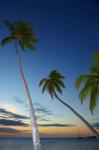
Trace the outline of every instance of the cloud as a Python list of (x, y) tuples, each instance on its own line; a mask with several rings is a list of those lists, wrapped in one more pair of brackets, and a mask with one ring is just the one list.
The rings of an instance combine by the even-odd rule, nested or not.
[(92, 123), (92, 126), (97, 129), (99, 129), (99, 122), (95, 123)]
[[(7, 118), (17, 120), (21, 120), (21, 121), (25, 119), (26, 120), (30, 119), (31, 118), (23, 115), (21, 115), (17, 114), (6, 110), (7, 109), (0, 108), (0, 117), (3, 119), (7, 119), (5, 120), (9, 119)], [(50, 118), (47, 117), (50, 117), (46, 114), (49, 114), (50, 116), (51, 112), (46, 110), (47, 109), (39, 109), (39, 112), (42, 112), (43, 110), (43, 113), (36, 113), (36, 117), (38, 121), (50, 121)], [(46, 112), (46, 113), (45, 114), (45, 112)]]
[(45, 115), (36, 114), (37, 121), (50, 121), (48, 118), (47, 119)]
[(2, 103), (1, 106), (1, 108), (8, 110), (6, 111), (11, 111), (15, 113), (19, 112), (18, 111), (18, 110), (15, 105), (6, 103)]
[(0, 108), (0, 112), (3, 113), (7, 112), (5, 110), (5, 109)]
[(28, 119), (30, 118), (22, 115), (14, 114), (12, 112), (12, 117), (18, 119)]
[(12, 112), (6, 110), (2, 108), (0, 108), (0, 113), (7, 117), (17, 119), (28, 119), (30, 118), (22, 115), (16, 114)]
[(6, 128), (0, 127), (0, 132), (7, 133), (20, 133), (21, 131), (14, 129), (10, 128)]
[(12, 120), (0, 119), (0, 125), (7, 126), (29, 126), (29, 125), (20, 121)]
[(47, 116), (53, 116), (54, 115), (52, 111), (49, 110), (44, 107), (39, 103), (34, 103), (36, 113), (39, 113), (40, 115), (40, 113)]
[(55, 117), (54, 113), (50, 110), (49, 110), (44, 107), (39, 103), (34, 103), (34, 106), (37, 118), (38, 121), (45, 121), (43, 122), (47, 121), (48, 123), (48, 121), (53, 122), (50, 120), (53, 120), (51, 119)]
[(38, 118), (39, 121), (50, 121), (51, 122), (49, 119), (42, 117)]
[[(53, 115), (52, 111), (48, 110), (39, 103), (37, 102), (33, 104), (34, 106), (35, 112), (37, 113), (41, 113), (45, 114), (49, 116)], [(13, 97), (16, 102), (25, 106), (26, 107), (27, 107), (27, 103), (25, 103), (25, 101), (20, 98), (21, 97), (15, 96)]]
[(23, 100), (20, 98), (16, 96), (14, 96), (13, 99), (17, 102), (21, 104), (25, 104), (24, 100)]
[[(46, 122), (44, 121), (48, 122), (52, 122), (52, 118), (56, 118), (56, 117), (52, 111), (47, 109), (40, 104), (41, 103), (36, 102), (35, 104), (34, 102), (34, 106), (36, 114), (37, 121), (39, 121)], [(3, 108), (0, 108), (0, 116), (2, 119), (6, 119), (7, 121), (7, 117), (8, 118), (12, 120), (19, 120), (23, 121), (24, 119), (28, 119), (27, 120), (31, 118), (23, 115), (20, 115), (14, 112), (14, 113), (5, 108), (1, 107)], [(24, 103), (22, 102), (24, 101), (19, 98), (20, 97), (14, 96), (14, 98), (16, 101), (17, 102), (20, 104)]]
[(47, 115), (53, 115), (53, 113), (51, 111), (44, 108), (36, 108), (36, 110), (35, 108), (36, 112), (41, 113), (43, 113)]
[(53, 124), (38, 124), (38, 126), (43, 127), (71, 127), (76, 125), (68, 124), (61, 124), (55, 123)]

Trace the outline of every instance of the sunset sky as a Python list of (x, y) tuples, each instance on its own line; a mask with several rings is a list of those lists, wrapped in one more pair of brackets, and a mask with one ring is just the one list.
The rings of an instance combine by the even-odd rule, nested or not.
[[(66, 88), (60, 96), (63, 100), (69, 104), (96, 128), (98, 132), (99, 126), (99, 102), (94, 112), (94, 115), (92, 116), (89, 110), (89, 97), (82, 106), (79, 99), (79, 91), (75, 87), (75, 80), (80, 74), (89, 72), (89, 67), (93, 65), (92, 57), (95, 52), (99, 51), (99, 4), (98, 0), (35, 0), (21, 0), (0, 0), (0, 42), (5, 36), (9, 35), (9, 31), (7, 29), (4, 25), (3, 21), (6, 20), (14, 21), (21, 20), (32, 23), (37, 35), (39, 41), (36, 46), (36, 51), (32, 53), (28, 51), (26, 53), (22, 53), (20, 48), (20, 53), (22, 60), (24, 70), (28, 83), (34, 106), (36, 114), (40, 135), (42, 137), (78, 137), (79, 135), (84, 136), (88, 136), (93, 135), (86, 126), (69, 110), (56, 100), (51, 100), (50, 96), (46, 93), (42, 95), (41, 90), (39, 87), (39, 82), (41, 79), (49, 74), (51, 70), (56, 69), (63, 74), (66, 78), (65, 82)], [(20, 79), (13, 42), (5, 47), (0, 47), (0, 137), (31, 137), (31, 129), (29, 120), (29, 116), (27, 104), (27, 101), (22, 83)]]

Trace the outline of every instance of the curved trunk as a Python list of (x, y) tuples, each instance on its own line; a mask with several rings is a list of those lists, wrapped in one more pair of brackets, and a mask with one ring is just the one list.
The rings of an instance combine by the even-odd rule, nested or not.
[(38, 130), (36, 119), (34, 110), (31, 97), (30, 94), (28, 86), (24, 75), (21, 62), (21, 58), (18, 51), (17, 46), (17, 42), (15, 42), (15, 48), (17, 56), (18, 66), (19, 64), (19, 70), (21, 77), (25, 90), (27, 96), (27, 100), (28, 104), (30, 117), (31, 121), (32, 133), (33, 140), (34, 150), (41, 150), (40, 139), (39, 135)]
[(90, 124), (78, 113), (69, 105), (59, 98), (56, 93), (54, 93), (56, 98), (63, 104), (73, 112), (85, 125), (90, 129), (92, 133), (96, 136), (97, 140), (99, 140), (99, 135), (95, 129), (90, 125), (92, 124)]

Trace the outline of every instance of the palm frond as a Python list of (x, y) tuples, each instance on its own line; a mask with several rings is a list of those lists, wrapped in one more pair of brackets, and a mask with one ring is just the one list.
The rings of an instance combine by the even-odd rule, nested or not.
[(36, 37), (36, 33), (35, 33), (33, 28), (32, 25), (33, 24), (22, 22), (24, 21), (18, 21), (16, 27), (16, 32), (18, 33), (19, 32), (20, 33), (22, 40), (23, 38), (29, 42), (29, 41), (33, 43), (36, 43), (38, 41)]
[(54, 94), (54, 88), (52, 84), (50, 84), (50, 80), (47, 87), (48, 92), (50, 95), (53, 100)]
[(39, 86), (42, 86), (45, 82), (45, 81), (48, 79), (44, 78), (39, 82)]
[(20, 46), (24, 53), (26, 51), (25, 48), (24, 43), (23, 45), (23, 41), (22, 43), (20, 40), (18, 41)]
[(47, 91), (48, 87), (48, 81), (46, 80), (44, 84), (42, 89), (42, 93), (44, 93), (46, 89)]
[(92, 76), (92, 78), (88, 78), (90, 79), (86, 81), (86, 84), (89, 84), (90, 86), (94, 86), (92, 85), (99, 82), (99, 76), (98, 78), (96, 74), (96, 78), (94, 75), (94, 79)]
[(98, 52), (94, 54), (94, 59), (96, 66), (98, 66), (99, 68), (99, 52)]
[(27, 48), (31, 51), (35, 51), (36, 48), (35, 45), (34, 45), (31, 43), (27, 42), (24, 44), (26, 48)]
[(59, 92), (61, 94), (62, 94), (62, 90), (58, 83), (56, 83), (55, 81), (54, 86), (58, 93)]
[(13, 39), (12, 37), (7, 37), (3, 39), (1, 43), (1, 46), (3, 46), (11, 42)]
[(90, 100), (90, 107), (89, 105), (90, 110), (92, 113), (92, 115), (95, 107), (96, 107), (97, 99), (97, 97), (99, 96), (98, 93), (99, 93), (98, 89), (99, 91), (98, 86), (97, 84), (94, 84), (91, 89)]
[(15, 23), (13, 22), (12, 24), (10, 21), (6, 20), (5, 19), (4, 23), (12, 33), (15, 29)]
[(33, 31), (32, 24), (27, 23), (21, 20), (17, 22), (16, 25), (16, 31), (20, 31), (22, 33), (28, 32), (26, 33), (30, 32), (31, 34), (32, 29)]
[(35, 36), (30, 40), (34, 43), (37, 43), (39, 41), (37, 37)]
[(75, 85), (77, 89), (79, 89), (82, 83), (83, 82), (84, 82), (88, 79), (88, 75), (84, 74), (81, 74), (76, 80)]
[(53, 78), (64, 79), (66, 78), (56, 70), (55, 70), (51, 71), (51, 73), (49, 75), (49, 77)]
[(65, 88), (65, 86), (63, 81), (59, 79), (54, 80), (63, 88)]
[(29, 49), (30, 51), (34, 51), (36, 49), (34, 45), (26, 40), (24, 42), (23, 38), (22, 40), (20, 39), (18, 40), (20, 47), (21, 45), (22, 50), (25, 51), (25, 49)]
[(98, 74), (99, 76), (99, 67), (97, 66), (93, 67), (90, 67), (90, 70), (92, 74)]
[(81, 102), (82, 105), (83, 103), (83, 102), (86, 98), (90, 92), (91, 87), (90, 84), (85, 84), (84, 88), (81, 90), (79, 95)]

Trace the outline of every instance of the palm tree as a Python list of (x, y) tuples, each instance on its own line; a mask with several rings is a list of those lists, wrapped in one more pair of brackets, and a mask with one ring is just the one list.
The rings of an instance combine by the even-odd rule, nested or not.
[(44, 78), (40, 81), (39, 86), (42, 86), (42, 93), (46, 92), (44, 91), (46, 90), (50, 95), (52, 99), (55, 98), (61, 102), (63, 104), (69, 109), (82, 121), (83, 121), (84, 124), (91, 130), (98, 140), (99, 140), (99, 136), (95, 129), (87, 122), (84, 118), (69, 105), (61, 99), (60, 98), (57, 93), (57, 92), (61, 94), (62, 94), (62, 89), (66, 88), (65, 87), (64, 83), (63, 81), (65, 77), (58, 72), (57, 70), (53, 70), (48, 76), (47, 78)]
[(92, 114), (93, 114), (93, 112), (97, 104), (97, 101), (99, 97), (99, 52), (94, 55), (95, 66), (91, 67), (90, 69), (90, 73), (88, 74), (81, 74), (76, 80), (76, 87), (79, 89), (81, 86), (83, 82), (83, 86), (81, 90), (79, 95), (81, 102), (82, 105), (83, 103), (83, 102), (89, 94), (90, 99), (90, 103), (89, 108)]
[(24, 52), (27, 50), (25, 49), (29, 49), (30, 51), (34, 51), (35, 47), (35, 43), (37, 42), (37, 38), (36, 38), (34, 30), (32, 26), (32, 24), (28, 23), (23, 22), (25, 21), (19, 21), (15, 23), (15, 22), (4, 21), (4, 22), (6, 26), (9, 30), (10, 31), (10, 35), (4, 38), (1, 43), (1, 46), (5, 45), (11, 42), (14, 42), (14, 45), (16, 53), (19, 69), (20, 73), (24, 88), (25, 88), (26, 96), (27, 94), (27, 99), (29, 110), (31, 121), (32, 131), (33, 141), (34, 149), (36, 150), (40, 150), (41, 148), (40, 144), (40, 140), (38, 130), (35, 114), (32, 102), (32, 100), (27, 83), (23, 70), (22, 66), (21, 59), (18, 48), (19, 45)]

